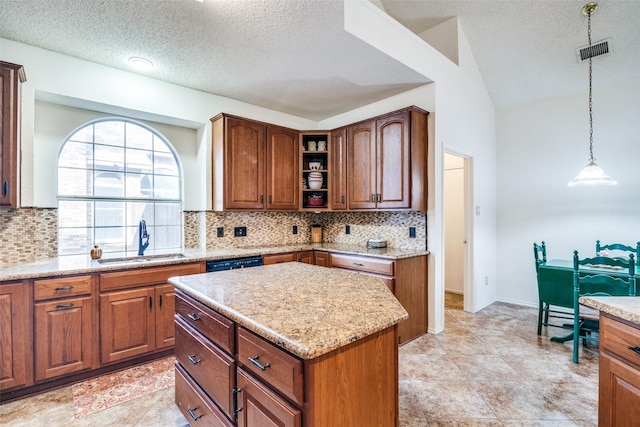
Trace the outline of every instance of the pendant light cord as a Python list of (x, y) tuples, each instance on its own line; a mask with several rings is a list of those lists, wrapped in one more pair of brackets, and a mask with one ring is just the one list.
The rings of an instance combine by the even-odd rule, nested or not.
[(591, 17), (592, 11), (589, 11), (588, 16), (588, 35), (589, 57), (589, 71), (588, 75), (589, 85), (589, 94), (588, 98), (589, 100), (589, 138), (590, 164), (596, 163), (593, 154), (593, 120), (592, 97), (592, 55), (591, 28)]

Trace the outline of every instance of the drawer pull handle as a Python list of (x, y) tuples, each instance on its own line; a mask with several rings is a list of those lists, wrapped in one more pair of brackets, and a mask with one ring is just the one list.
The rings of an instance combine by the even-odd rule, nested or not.
[(233, 410), (234, 414), (236, 414), (241, 411), (242, 411), (242, 408), (238, 408), (238, 397), (237, 395), (243, 390), (240, 388), (234, 388), (232, 389), (233, 403)]
[(628, 349), (633, 351), (638, 354), (640, 354), (640, 347), (633, 347), (629, 346)]
[(62, 291), (71, 290), (75, 287), (73, 286), (66, 286), (62, 287), (57, 287), (53, 290), (58, 291)]
[(363, 267), (364, 265), (365, 264), (359, 263), (354, 262), (353, 264), (354, 266)]
[(251, 363), (263, 371), (270, 367), (270, 363), (265, 364), (267, 365), (263, 365), (258, 361), (259, 357), (257, 354), (254, 358), (250, 357), (248, 358)]
[(201, 319), (194, 313), (190, 313), (192, 314), (187, 314), (187, 316), (190, 320), (194, 321), (198, 321)]
[(189, 355), (187, 356), (190, 361), (194, 364), (198, 364), (202, 361), (197, 359), (196, 358), (194, 353), (193, 355)]
[(57, 304), (56, 306), (56, 310), (60, 310), (69, 309), (74, 307), (74, 304), (72, 303), (68, 303), (70, 304)]
[(197, 408), (189, 409), (188, 408), (188, 412), (190, 416), (191, 416), (193, 420), (197, 420), (203, 416), (201, 415), (196, 415), (195, 412), (198, 408), (196, 407)]

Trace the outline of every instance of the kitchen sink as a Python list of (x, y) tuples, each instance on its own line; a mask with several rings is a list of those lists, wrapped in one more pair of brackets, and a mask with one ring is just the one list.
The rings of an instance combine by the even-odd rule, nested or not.
[(140, 256), (135, 256), (115, 258), (106, 258), (96, 260), (101, 264), (105, 264), (116, 263), (120, 264), (133, 263), (142, 263), (152, 261), (167, 261), (188, 258), (189, 256), (185, 254), (179, 253), (172, 253), (170, 254), (144, 255)]

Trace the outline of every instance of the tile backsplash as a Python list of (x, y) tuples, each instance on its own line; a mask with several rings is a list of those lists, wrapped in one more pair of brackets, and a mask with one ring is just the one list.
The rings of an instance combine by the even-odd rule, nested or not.
[[(323, 242), (365, 245), (368, 238), (386, 239), (390, 247), (421, 250), (426, 248), (426, 212), (324, 212), (320, 213), (304, 212), (267, 212), (261, 213), (194, 211), (184, 211), (184, 247), (206, 249), (271, 245), (283, 245), (307, 243), (311, 241), (311, 225), (318, 224), (323, 227)], [(3, 243), (0, 253), (0, 263), (31, 262), (39, 259), (57, 256), (57, 209), (22, 208), (0, 210), (0, 239)], [(234, 227), (247, 227), (247, 236), (234, 237)], [(409, 227), (416, 227), (416, 238), (409, 238)], [(224, 237), (217, 237), (217, 227), (223, 227)], [(350, 229), (350, 235), (345, 232), (347, 224)], [(293, 234), (293, 226), (297, 227), (297, 234)]]

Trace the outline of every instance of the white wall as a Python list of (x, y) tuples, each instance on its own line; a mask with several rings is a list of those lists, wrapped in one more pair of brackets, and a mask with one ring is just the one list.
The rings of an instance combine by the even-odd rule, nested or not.
[[(361, 39), (431, 79), (435, 84), (431, 86), (429, 94), (435, 97), (419, 100), (434, 107), (430, 124), (434, 129), (434, 136), (430, 139), (429, 162), (429, 188), (428, 237), (430, 254), (429, 261), (429, 283), (428, 298), (429, 332), (440, 332), (444, 327), (444, 313), (443, 194), (443, 158), (445, 149), (464, 155), (469, 158), (469, 172), (472, 177), (471, 197), (474, 205), (481, 206), (482, 215), (472, 217), (470, 228), (470, 243), (473, 248), (470, 258), (473, 293), (464, 297), (471, 299), (473, 312), (495, 301), (497, 296), (495, 249), (496, 251), (496, 154), (495, 111), (462, 29), (458, 27), (459, 67), (424, 41), (367, 1), (347, 1), (345, 5), (345, 29)], [(488, 285), (484, 285), (484, 276), (489, 278)]]
[(586, 165), (589, 156), (588, 115), (586, 76), (584, 93), (554, 98), (499, 112), (497, 116), (498, 148), (498, 249), (496, 255), (498, 262), (499, 300), (537, 306), (538, 301), (532, 247), (533, 242), (547, 241), (548, 258), (571, 259), (573, 250), (577, 249), (581, 256), (595, 256), (595, 240), (631, 244), (640, 241), (640, 176), (638, 164), (640, 157), (640, 78), (612, 86), (600, 87), (594, 85), (593, 95), (594, 129), (594, 156), (598, 164), (619, 183), (615, 186), (587, 188), (566, 186), (568, 182)]

